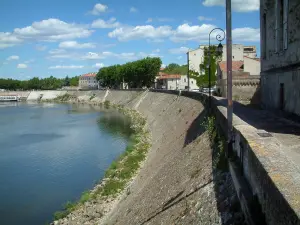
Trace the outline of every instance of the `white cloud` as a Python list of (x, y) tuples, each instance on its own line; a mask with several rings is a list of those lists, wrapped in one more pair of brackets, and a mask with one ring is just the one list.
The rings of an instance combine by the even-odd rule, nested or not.
[(104, 67), (104, 64), (102, 63), (97, 63), (92, 66), (94, 68), (100, 68)]
[(200, 26), (196, 25), (194, 26), (190, 26), (190, 25), (186, 23), (177, 27), (177, 28), (174, 34), (171, 38), (171, 40), (175, 42), (194, 41), (208, 41), (208, 35), (211, 30), (215, 28), (215, 26), (213, 25), (207, 24), (203, 24)]
[(188, 52), (189, 48), (185, 47), (179, 47), (181, 48), (177, 48), (169, 49), (169, 52), (172, 54), (186, 54)]
[(145, 38), (148, 39), (159, 39), (170, 36), (172, 33), (172, 28), (169, 26), (163, 26), (157, 27), (157, 28), (150, 25), (143, 25), (145, 26), (127, 27), (121, 27), (114, 30), (107, 35), (111, 38), (116, 38), (120, 41), (125, 41), (141, 39)]
[(101, 54), (99, 53), (89, 52), (84, 56), (83, 55), (82, 59), (90, 60), (101, 59), (106, 58)]
[(177, 59), (180, 60), (184, 57), (181, 56), (178, 56)]
[(154, 21), (153, 20), (152, 18), (148, 18), (146, 22), (146, 23), (150, 23)]
[(26, 64), (19, 64), (18, 63), (17, 68), (22, 69), (24, 69), (28, 67)]
[(64, 49), (53, 49), (49, 51), (49, 54), (54, 54), (52, 55), (56, 54), (59, 54), (66, 53), (66, 50)]
[(37, 41), (59, 41), (68, 39), (83, 38), (89, 37), (93, 32), (93, 30), (89, 30), (86, 25), (81, 25), (73, 23), (67, 23), (58, 19), (50, 18), (51, 19), (44, 20), (37, 22), (32, 23), (31, 25), (23, 28), (16, 28), (11, 32), (5, 32), (7, 33), (0, 32), (0, 48), (4, 48), (11, 47), (24, 42)]
[(26, 64), (27, 64), (31, 63), (35, 61), (35, 59), (31, 59), (23, 62)]
[(102, 13), (106, 12), (108, 10), (108, 6), (100, 3), (97, 3), (94, 7), (92, 11), (90, 11), (90, 14), (95, 15), (100, 15)]
[(120, 26), (120, 23), (116, 21), (116, 18), (111, 18), (107, 21), (100, 19), (93, 21), (91, 25), (92, 28), (115, 28)]
[(7, 32), (0, 32), (0, 49), (14, 46), (23, 42), (24, 41), (18, 38), (18, 37), (11, 33)]
[(45, 51), (47, 48), (47, 46), (41, 45), (37, 45), (36, 48), (38, 51)]
[(131, 13), (134, 13), (138, 11), (135, 7), (131, 7), (130, 10)]
[[(232, 7), (233, 11), (240, 12), (246, 12), (255, 11), (259, 10), (260, 4), (259, 0), (232, 0)], [(203, 5), (208, 7), (215, 6), (225, 6), (225, 0), (204, 0), (203, 3)]]
[(197, 18), (201, 21), (212, 21), (216, 19), (214, 18), (207, 17), (201, 16), (200, 16)]
[(244, 28), (236, 28), (232, 30), (232, 34), (233, 42), (239, 41), (243, 41), (258, 42), (260, 41), (260, 30), (258, 27), (257, 29), (253, 28), (246, 27)]
[(67, 65), (69, 66), (65, 65), (57, 65), (55, 66), (50, 66), (49, 69), (80, 69), (84, 67), (83, 65)]
[(94, 48), (96, 47), (95, 44), (91, 43), (81, 43), (83, 44), (76, 42), (78, 41), (63, 41), (65, 42), (61, 42), (59, 45), (60, 48), (64, 48), (79, 49), (90, 48)]
[(11, 55), (13, 56), (9, 56), (6, 60), (10, 61), (11, 60), (19, 60), (19, 56), (15, 55)]
[(159, 53), (160, 51), (160, 49), (156, 49), (151, 52), (155, 53)]

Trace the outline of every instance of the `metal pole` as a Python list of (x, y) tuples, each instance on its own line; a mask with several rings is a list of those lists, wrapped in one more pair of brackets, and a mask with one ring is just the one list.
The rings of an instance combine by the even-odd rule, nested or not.
[(188, 88), (188, 92), (190, 89), (190, 82), (189, 69), (189, 52), (187, 52), (187, 61), (188, 69), (187, 74)]
[(208, 54), (208, 58), (209, 56), (208, 61), (209, 65), (208, 69), (209, 69), (208, 73), (209, 77), (209, 109), (210, 111), (211, 103), (211, 54), (210, 50), (211, 52), (210, 45), (210, 37), (211, 31), (209, 34), (209, 41)]
[(226, 28), (227, 56), (227, 98), (228, 102), (227, 109), (228, 132), (228, 142), (227, 155), (229, 156), (231, 155), (233, 146), (232, 147), (233, 142), (232, 137), (233, 139), (232, 133), (233, 129), (232, 128), (233, 106), (232, 97), (232, 29), (231, 8), (231, 0), (226, 0)]

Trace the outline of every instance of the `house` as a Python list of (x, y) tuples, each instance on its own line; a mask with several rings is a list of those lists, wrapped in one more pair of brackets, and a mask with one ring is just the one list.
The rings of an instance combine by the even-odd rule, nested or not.
[(243, 68), (245, 72), (249, 72), (251, 76), (252, 75), (260, 75), (261, 70), (261, 66), (260, 59), (258, 58), (253, 58), (246, 56), (244, 56), (244, 64)]
[[(188, 89), (188, 79), (187, 75), (173, 74), (166, 74), (161, 72), (160, 71), (159, 76), (157, 76), (155, 80), (155, 84), (154, 88), (160, 89), (173, 90), (181, 90)], [(190, 85), (190, 89), (199, 89), (199, 88), (196, 83), (196, 80), (192, 78), (189, 79)]]
[(88, 74), (81, 75), (79, 78), (79, 88), (84, 89), (97, 89), (99, 88), (99, 84), (96, 78), (96, 74), (98, 73), (86, 73)]
[(300, 29), (299, 20), (300, 4), (299, 0), (260, 0), (261, 40), (261, 99), (263, 107), (270, 109), (278, 109), (295, 114), (300, 115), (300, 52)]
[[(207, 45), (200, 45), (197, 49), (189, 51), (187, 54), (188, 54), (189, 66), (189, 70), (191, 70), (200, 73), (200, 64), (203, 64), (204, 60), (204, 49), (210, 47)], [(254, 46), (244, 46), (240, 44), (233, 44), (232, 47), (232, 60), (235, 61), (243, 61), (245, 56), (252, 58), (254, 58), (257, 56), (256, 53), (256, 47)], [(227, 60), (226, 49), (226, 45), (223, 45), (223, 52), (221, 61), (225, 61)]]
[[(256, 67), (260, 62), (256, 59), (252, 59), (248, 60), (248, 57), (244, 57), (245, 61), (232, 61), (232, 95), (234, 100), (242, 100), (248, 101), (252, 100), (256, 92), (259, 87), (260, 79), (259, 72), (257, 75)], [(222, 61), (217, 64), (217, 91), (219, 95), (223, 97), (227, 97), (227, 61)], [(245, 69), (246, 65), (249, 67), (250, 71)], [(252, 64), (255, 65), (253, 68)]]

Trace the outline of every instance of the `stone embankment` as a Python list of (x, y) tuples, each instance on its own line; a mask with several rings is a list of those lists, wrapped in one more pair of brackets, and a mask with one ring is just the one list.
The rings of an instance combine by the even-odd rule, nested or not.
[(220, 169), (216, 165), (220, 159), (215, 157), (220, 155), (217, 149), (214, 149), (210, 138), (211, 134), (208, 130), (216, 132), (213, 124), (204, 126), (207, 113), (201, 102), (191, 98), (170, 94), (150, 92), (143, 90), (138, 91), (96, 91), (78, 92), (74, 91), (45, 93), (41, 92), (30, 93), (27, 100), (35, 100), (39, 98), (43, 100), (50, 100), (63, 95), (71, 102), (94, 104), (107, 103), (119, 105), (136, 110), (142, 114), (147, 120), (147, 127), (150, 131), (152, 145), (140, 170), (121, 193), (113, 198), (104, 199), (100, 197), (86, 202), (65, 218), (54, 222), (53, 224), (183, 224), (202, 224), (206, 225), (219, 224), (245, 224), (234, 188), (230, 174), (225, 167)]

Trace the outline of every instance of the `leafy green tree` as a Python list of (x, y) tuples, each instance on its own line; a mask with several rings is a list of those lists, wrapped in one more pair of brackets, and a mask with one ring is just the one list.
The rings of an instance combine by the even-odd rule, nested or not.
[(210, 64), (211, 86), (214, 86), (216, 82), (217, 61), (221, 60), (222, 54), (219, 54), (216, 50), (216, 46), (210, 46), (210, 48), (204, 48), (204, 59), (202, 64), (200, 64), (200, 73), (193, 71), (189, 71), (190, 75), (190, 77), (195, 79), (197, 83), (197, 86), (202, 87), (209, 87), (209, 66)]
[(68, 76), (66, 76), (64, 80), (64, 86), (70, 86), (70, 80)]

